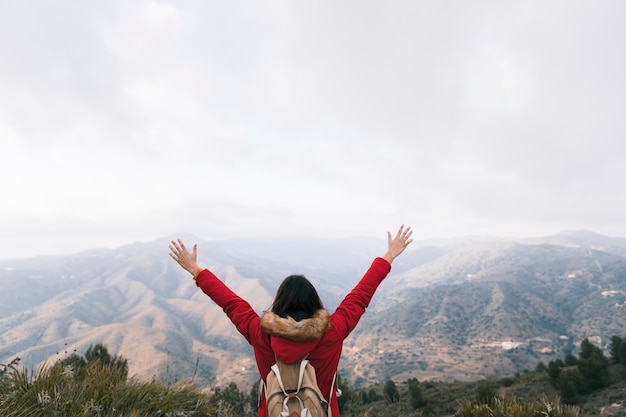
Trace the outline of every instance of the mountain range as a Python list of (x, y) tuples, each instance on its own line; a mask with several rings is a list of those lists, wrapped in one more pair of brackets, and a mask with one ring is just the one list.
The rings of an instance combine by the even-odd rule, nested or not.
[[(421, 380), (472, 380), (492, 375), (512, 375), (576, 350), (584, 337), (606, 349), (611, 335), (626, 335), (626, 240), (583, 231), (570, 231), (551, 236), (531, 239), (506, 239), (483, 237), (415, 242), (397, 259), (355, 332), (346, 341), (339, 372), (355, 386), (363, 386), (389, 379), (403, 381), (413, 376)], [(232, 382), (248, 388), (258, 377), (251, 349), (217, 306), (196, 287), (192, 279), (168, 255), (169, 236), (150, 242), (133, 243), (119, 248), (88, 250), (74, 255), (0, 261), (0, 364), (20, 356), (22, 364), (31, 367), (53, 363), (75, 353), (82, 354), (91, 344), (104, 343), (111, 352), (128, 359), (130, 374), (140, 379), (161, 378), (171, 383), (186, 378), (207, 386)], [(268, 308), (281, 279), (290, 274), (305, 274), (316, 286), (331, 313), (364, 273), (374, 257), (385, 253), (386, 241), (372, 238), (323, 239), (306, 237), (274, 240), (203, 240), (188, 234), (177, 234), (188, 244), (198, 242), (199, 263), (210, 269), (260, 312)]]

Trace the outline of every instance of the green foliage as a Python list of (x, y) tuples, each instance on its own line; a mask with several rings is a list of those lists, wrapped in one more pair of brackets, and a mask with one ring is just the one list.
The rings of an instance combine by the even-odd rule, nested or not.
[(69, 417), (80, 416), (138, 415), (164, 416), (168, 413), (186, 413), (211, 410), (208, 401), (192, 387), (183, 385), (168, 387), (163, 383), (154, 381), (147, 383), (142, 383), (135, 381), (126, 381), (125, 375), (112, 364), (103, 365), (97, 361), (89, 363), (83, 368), (83, 372), (76, 372), (69, 366), (41, 367), (36, 375), (29, 375), (28, 370), (16, 368), (9, 373), (9, 383), (0, 395), (0, 416), (65, 416)]
[[(515, 381), (513, 378), (507, 377), (503, 379), (502, 380), (501, 382), (502, 386), (508, 387), (512, 386), (515, 382)], [(516, 375), (516, 377), (519, 377), (519, 375)]]
[(367, 396), (365, 396), (367, 400), (364, 402), (368, 403), (375, 402), (381, 400), (382, 398), (373, 388), (369, 388), (371, 389), (367, 392)]
[(83, 368), (87, 365), (87, 360), (82, 356), (78, 355), (74, 353), (68, 357), (64, 358), (58, 362), (58, 366), (64, 367), (71, 366), (75, 370)]
[[(213, 394), (204, 394), (190, 384), (181, 383), (172, 385), (159, 381), (141, 382), (127, 378), (128, 368), (126, 360), (119, 356), (110, 354), (102, 344), (90, 348), (85, 356), (73, 354), (49, 367), (42, 367), (34, 374), (18, 366), (19, 360), (7, 365), (0, 365), (0, 417), (15, 417), (37, 416), (46, 417), (113, 417), (164, 417), (168, 416), (253, 417), (257, 414), (257, 387), (246, 396), (234, 383), (214, 389)], [(390, 380), (366, 389), (351, 390), (346, 380), (338, 376), (337, 386), (344, 392), (340, 399), (341, 415), (347, 417), (365, 416), (406, 417), (470, 416), (517, 417), (582, 417), (581, 409), (570, 404), (590, 405), (589, 399), (610, 394), (592, 393), (594, 381), (602, 380), (602, 369), (610, 363), (600, 349), (586, 340), (581, 344), (580, 355), (550, 362), (547, 367), (537, 365), (537, 371), (475, 383), (444, 383), (429, 381), (421, 383), (414, 377), (399, 385)], [(611, 358), (618, 357), (623, 339), (613, 338)], [(610, 370), (615, 379), (623, 365), (614, 362)], [(555, 396), (557, 391), (559, 396), (549, 403), (544, 395), (540, 401), (535, 400), (545, 393)], [(530, 380), (537, 386), (530, 391), (526, 385)], [(546, 378), (553, 382), (554, 389), (548, 386)], [(586, 410), (598, 410), (596, 403)]]
[(572, 355), (567, 355), (564, 362), (559, 359), (552, 361), (548, 364), (548, 377), (551, 384), (558, 390), (562, 400), (566, 403), (573, 404), (577, 403), (580, 395), (589, 393), (607, 386), (609, 383), (609, 361), (604, 355), (601, 349), (591, 343), (588, 339), (584, 339), (581, 343), (578, 360)]
[(558, 397), (551, 402), (544, 396), (541, 400), (533, 403), (523, 402), (511, 397), (503, 398), (505, 399), (495, 398), (491, 404), (481, 403), (473, 403), (470, 401), (460, 401), (460, 408), (454, 415), (454, 417), (582, 417), (581, 410), (573, 406), (561, 405)]
[(106, 346), (102, 344), (97, 344), (89, 347), (84, 356), (87, 363), (98, 362), (103, 365), (111, 365), (112, 368), (116, 369), (118, 373), (126, 378), (128, 374), (128, 367), (127, 360), (122, 357), (117, 355), (113, 356), (110, 355)]
[[(246, 397), (245, 394), (240, 391), (235, 383), (231, 382), (226, 388), (216, 388), (208, 403), (218, 410), (218, 415), (222, 414), (224, 416), (233, 416), (256, 415), (256, 400), (253, 405)], [(250, 413), (254, 410), (254, 414)]]
[(620, 363), (618, 364), (626, 365), (626, 339), (623, 339), (617, 336), (613, 336), (611, 339), (610, 352), (611, 361), (615, 363)]
[(558, 381), (556, 387), (560, 394), (563, 401), (568, 404), (574, 404), (578, 403), (579, 399), (579, 393), (581, 384), (581, 380), (580, 375), (575, 369), (568, 369), (559, 375)]
[(178, 384), (171, 387), (160, 381), (142, 382), (127, 379), (128, 368), (126, 360), (119, 356), (111, 356), (104, 345), (96, 345), (89, 348), (84, 358), (74, 354), (58, 362), (53, 366), (41, 366), (35, 375), (24, 368), (16, 366), (18, 361), (2, 367), (0, 374), (0, 415), (4, 417), (28, 417), (32, 416), (45, 417), (81, 417), (120, 416), (137, 417), (142, 416), (207, 415), (215, 410), (209, 396), (199, 393), (192, 385)]
[(620, 363), (620, 347), (622, 343), (622, 338), (616, 335), (615, 335), (611, 337), (610, 351), (610, 357), (613, 363)]
[(590, 343), (588, 339), (584, 339), (581, 344), (581, 350), (577, 364), (577, 367), (581, 377), (581, 392), (590, 392), (604, 387), (609, 384), (609, 374), (608, 372), (609, 362), (600, 348)]
[(536, 366), (535, 371), (540, 373), (542, 372), (546, 372), (547, 370), (547, 368), (545, 364), (541, 361), (539, 362), (538, 362)]
[(476, 403), (481, 404), (492, 405), (497, 399), (497, 395), (496, 391), (494, 387), (488, 384), (480, 384), (476, 390)]
[(610, 350), (610, 358), (611, 362), (615, 364), (619, 364), (621, 369), (620, 374), (623, 380), (626, 380), (626, 340), (618, 336), (614, 335), (611, 339)]
[(565, 366), (563, 361), (559, 359), (548, 362), (547, 372), (548, 370), (548, 377), (551, 384), (556, 387), (558, 383), (562, 368)]
[(0, 378), (3, 378), (7, 373), (9, 369), (16, 367), (19, 363), (21, 359), (18, 357), (14, 359), (8, 364), (0, 364), (1, 369), (0, 370)]
[(409, 403), (412, 409), (424, 408), (427, 404), (426, 400), (425, 400), (419, 385), (419, 381), (415, 378), (412, 378), (407, 381), (408, 387)]
[[(338, 373), (336, 382), (337, 388), (341, 390), (341, 395), (338, 399), (338, 405), (341, 413), (342, 412), (346, 411), (354, 402), (359, 400), (352, 391), (349, 386), (347, 381)], [(328, 395), (325, 392), (324, 395)]]
[(252, 386), (248, 398), (247, 402), (250, 408), (255, 409), (255, 411), (258, 407), (259, 397), (259, 390), (261, 387), (261, 382), (260, 380)]
[(0, 364), (0, 393), (4, 391), (4, 387), (7, 382), (8, 384), (8, 376), (9, 372), (17, 367), (20, 361), (19, 357), (14, 359), (8, 364)]
[(387, 380), (384, 385), (383, 390), (383, 394), (384, 398), (388, 404), (398, 403), (400, 399), (400, 395), (396, 385), (392, 380)]
[(572, 354), (567, 354), (564, 359), (564, 365), (567, 366), (573, 366), (577, 365), (577, 358)]

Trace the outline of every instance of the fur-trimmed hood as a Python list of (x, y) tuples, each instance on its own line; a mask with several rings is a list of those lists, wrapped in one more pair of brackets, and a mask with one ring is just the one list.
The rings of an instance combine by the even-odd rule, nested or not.
[(330, 324), (329, 312), (323, 308), (315, 312), (313, 317), (297, 321), (291, 317), (284, 318), (275, 314), (270, 311), (265, 312), (261, 318), (260, 325), (264, 332), (269, 335), (278, 337), (297, 342), (304, 342), (321, 339), (328, 329)]
[(316, 348), (330, 326), (330, 317), (328, 311), (321, 309), (316, 311), (313, 317), (303, 319), (298, 321), (291, 317), (284, 318), (271, 312), (265, 312), (261, 318), (260, 325), (263, 331), (270, 336), (270, 343), (272, 351), (285, 363), (290, 364), (305, 357)]

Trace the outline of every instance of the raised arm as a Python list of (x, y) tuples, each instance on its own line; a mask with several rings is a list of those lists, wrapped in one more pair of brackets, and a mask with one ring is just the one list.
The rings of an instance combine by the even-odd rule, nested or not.
[(377, 288), (390, 271), (393, 260), (402, 253), (405, 249), (412, 241), (411, 237), (412, 233), (411, 228), (402, 225), (394, 237), (388, 231), (388, 248), (386, 253), (380, 258), (376, 258), (368, 270), (359, 282), (340, 304), (333, 315), (333, 324), (337, 332), (345, 339), (355, 327), (368, 306)]
[(181, 267), (191, 273), (196, 281), (196, 285), (217, 304), (220, 306), (240, 333), (254, 346), (261, 338), (262, 333), (258, 324), (260, 318), (247, 301), (238, 296), (235, 292), (230, 289), (209, 270), (201, 268), (197, 263), (197, 244), (193, 245), (192, 253), (188, 251), (182, 241), (179, 239), (169, 244), (170, 255)]

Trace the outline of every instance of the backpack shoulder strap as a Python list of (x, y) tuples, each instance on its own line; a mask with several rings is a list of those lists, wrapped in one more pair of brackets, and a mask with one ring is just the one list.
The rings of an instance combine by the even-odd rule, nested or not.
[[(309, 362), (307, 359), (302, 359), (300, 362), (299, 372), (298, 379), (298, 383), (296, 389), (296, 393), (300, 391), (306, 367)], [(271, 369), (274, 373), (276, 375), (277, 381), (283, 392), (283, 393), (287, 394), (283, 383), (278, 364), (271, 365)]]
[(260, 408), (261, 406), (261, 401), (263, 393), (266, 392), (266, 386), (265, 382), (261, 377), (259, 381), (259, 382), (257, 398), (257, 408)]
[(302, 359), (300, 363), (299, 377), (298, 382), (297, 389), (297, 393), (300, 391), (302, 384), (306, 366), (308, 365), (309, 361), (306, 359)]
[(271, 369), (274, 373), (276, 377), (278, 383), (280, 387), (284, 394), (287, 394), (285, 389), (284, 386), (280, 372), (280, 371), (277, 364), (275, 364), (271, 366)]

